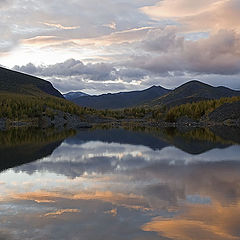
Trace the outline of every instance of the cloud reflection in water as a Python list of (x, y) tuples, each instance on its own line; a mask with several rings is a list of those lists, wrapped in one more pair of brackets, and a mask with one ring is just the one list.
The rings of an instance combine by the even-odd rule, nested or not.
[(153, 149), (148, 146), (101, 141), (71, 141), (67, 140), (50, 155), (41, 160), (11, 169), (1, 174), (0, 223), (5, 235), (10, 234), (13, 239), (154, 239), (160, 239), (184, 240), (197, 239), (219, 239), (234, 240), (240, 237), (239, 227), (240, 185), (240, 146), (233, 146), (223, 149), (214, 149), (198, 155), (192, 155), (184, 152), (172, 146), (166, 146), (160, 149)]

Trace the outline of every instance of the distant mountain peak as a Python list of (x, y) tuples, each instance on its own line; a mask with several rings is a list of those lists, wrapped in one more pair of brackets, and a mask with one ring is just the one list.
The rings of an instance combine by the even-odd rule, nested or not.
[(183, 84), (172, 91), (168, 94), (157, 99), (152, 102), (151, 105), (163, 105), (172, 106), (179, 105), (187, 103), (202, 101), (202, 100), (217, 99), (224, 97), (240, 96), (240, 91), (236, 91), (228, 88), (226, 87), (215, 87), (197, 80), (193, 80)]
[(193, 86), (197, 86), (201, 87), (199, 86), (204, 87), (214, 87), (210, 85), (195, 79), (194, 79), (192, 80), (191, 80), (183, 84), (176, 88), (183, 88), (185, 86), (191, 87)]
[(146, 89), (145, 88), (145, 92), (147, 90), (153, 90), (153, 89), (157, 90), (162, 89), (167, 89), (161, 86), (154, 85), (150, 87)]
[(83, 92), (79, 91), (73, 91), (69, 92), (62, 95), (66, 98), (65, 99), (72, 101), (71, 100), (81, 97), (89, 96), (89, 95)]

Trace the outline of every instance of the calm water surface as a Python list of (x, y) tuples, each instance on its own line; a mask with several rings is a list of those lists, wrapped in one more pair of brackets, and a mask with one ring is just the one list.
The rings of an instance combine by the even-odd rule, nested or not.
[(59, 133), (48, 131), (44, 132), (16, 130), (0, 134), (0, 169), (0, 239), (61, 239), (116, 240), (121, 239), (128, 240), (153, 240), (157, 239), (168, 240), (240, 240), (240, 140), (238, 129), (196, 130), (183, 132), (172, 129), (161, 131), (151, 130), (97, 129), (74, 132)]

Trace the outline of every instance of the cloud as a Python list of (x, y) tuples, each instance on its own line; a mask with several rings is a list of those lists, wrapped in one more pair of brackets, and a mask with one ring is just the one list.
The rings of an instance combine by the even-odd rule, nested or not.
[[(240, 75), (240, 34), (232, 30), (221, 30), (215, 33), (210, 34), (208, 38), (202, 38), (195, 40), (189, 40), (179, 33), (177, 28), (173, 26), (164, 28), (152, 28), (133, 30), (123, 33), (114, 33), (110, 42), (115, 38), (118, 44), (105, 46), (108, 50), (113, 52), (118, 47), (122, 53), (118, 56), (114, 56), (113, 59), (102, 62), (85, 63), (82, 61), (74, 59), (70, 59), (63, 62), (50, 65), (42, 65), (36, 66), (31, 63), (21, 66), (15, 66), (13, 69), (46, 78), (52, 81), (56, 87), (63, 91), (95, 88), (99, 87), (99, 93), (109, 91), (113, 92), (119, 90), (130, 89), (141, 89), (146, 88), (154, 84), (157, 85), (170, 86), (176, 86), (176, 82), (182, 83), (191, 78), (197, 78), (214, 85), (220, 85), (216, 83), (225, 76), (225, 80), (230, 78), (226, 76), (236, 76), (226, 82), (229, 87), (239, 87), (236, 81), (238, 73)], [(60, 40), (50, 36), (25, 40), (33, 44), (48, 44)], [(139, 31), (145, 31), (145, 36), (141, 38), (142, 34), (138, 35)], [(123, 44), (120, 41), (129, 39), (130, 42)], [(127, 53), (128, 48), (134, 49), (133, 53)], [(211, 75), (215, 76), (215, 80)], [(169, 84), (170, 80), (172, 84)]]
[[(114, 64), (108, 63), (88, 63), (86, 64), (79, 60), (70, 59), (62, 63), (58, 63), (53, 65), (43, 66), (36, 66), (32, 63), (22, 66), (14, 66), (14, 70), (46, 78), (51, 80), (56, 86), (60, 87), (60, 90), (64, 90), (64, 85), (68, 90), (71, 89), (89, 88), (93, 87), (94, 89), (99, 88), (99, 90), (104, 89), (106, 90), (108, 85), (112, 85), (113, 87), (109, 89), (113, 91), (114, 85), (118, 89), (125, 89), (124, 83), (129, 83), (135, 80), (139, 80), (144, 78), (148, 74), (146, 70), (142, 70), (137, 68), (130, 68), (114, 66)], [(66, 87), (66, 82), (69, 84)]]
[(44, 25), (49, 26), (56, 28), (67, 30), (71, 30), (80, 28), (80, 26), (64, 26), (60, 24), (54, 23), (43, 23)]
[(44, 217), (56, 217), (63, 214), (68, 213), (80, 213), (80, 210), (78, 209), (61, 209), (54, 212), (51, 212), (44, 214)]
[[(128, 77), (135, 79), (141, 79), (148, 75), (155, 74), (165, 75), (171, 72), (187, 72), (195, 74), (214, 74), (231, 75), (240, 73), (240, 35), (234, 31), (230, 30), (221, 30), (214, 34), (211, 34), (208, 39), (203, 38), (196, 41), (191, 41), (187, 40), (182, 36), (178, 34), (176, 27), (169, 27), (162, 29), (146, 29), (146, 35), (144, 39), (134, 40), (134, 47), (140, 51), (135, 55), (130, 56), (129, 61), (110, 63), (91, 63), (85, 64), (80, 60), (70, 59), (62, 63), (58, 63), (53, 65), (38, 67), (38, 71), (34, 74), (45, 76), (75, 76), (80, 75), (91, 80), (101, 80), (103, 81), (119, 79), (125, 79)], [(40, 38), (35, 38), (27, 41), (34, 43), (43, 41), (46, 42), (56, 41), (54, 37), (47, 36)], [(15, 66), (16, 70), (28, 72), (27, 66)]]
[(13, 1), (11, 0), (0, 0), (0, 9), (2, 9), (6, 8), (11, 4), (12, 4)]
[(107, 214), (109, 214), (113, 216), (117, 216), (117, 208), (113, 209), (110, 210), (104, 212)]
[(212, 34), (206, 39), (200, 39), (197, 41), (189, 41), (178, 35), (178, 33), (171, 28), (171, 32), (167, 29), (163, 31), (158, 31), (161, 33), (154, 33), (157, 31), (150, 31), (146, 39), (142, 41), (142, 45), (146, 51), (145, 55), (136, 57), (129, 62), (130, 66), (137, 67), (141, 69), (145, 69), (151, 72), (162, 74), (170, 72), (186, 72), (196, 74), (213, 74), (232, 75), (240, 73), (240, 51), (239, 53), (240, 45), (240, 35), (234, 31), (228, 30), (221, 30), (214, 34)]
[(176, 51), (179, 49), (181, 50), (184, 46), (184, 37), (182, 36), (178, 36), (177, 33), (177, 28), (172, 26), (170, 26), (163, 29), (158, 28), (156, 29), (152, 29), (147, 32), (146, 36), (142, 41), (142, 45), (144, 49), (148, 52), (155, 52), (162, 53), (172, 51)]
[(55, 36), (37, 36), (35, 37), (22, 40), (22, 43), (29, 45), (47, 45), (54, 44), (64, 41), (64, 40)]
[[(216, 209), (208, 209), (212, 214), (207, 214), (206, 209), (201, 209), (209, 216), (204, 215), (205, 219), (199, 220), (195, 218), (199, 217), (202, 218), (202, 212), (196, 209), (196, 211), (199, 216), (194, 216), (195, 219), (191, 219), (191, 216), (184, 216), (183, 219), (166, 219), (156, 218), (151, 222), (143, 226), (143, 230), (148, 231), (153, 231), (158, 232), (160, 236), (166, 237), (170, 239), (189, 240), (193, 239), (200, 240), (206, 238), (212, 240), (218, 239), (219, 240), (237, 240), (239, 236), (237, 229), (228, 229), (228, 219), (232, 217), (235, 225), (240, 219), (235, 213), (236, 209), (235, 208), (231, 209), (227, 208), (227, 209), (222, 208)], [(228, 216), (223, 216), (222, 214), (226, 214)], [(224, 227), (224, 221), (227, 224)], [(224, 213), (218, 213), (224, 211)]]
[[(187, 0), (139, 1), (134, 0), (126, 4), (122, 1), (103, 0), (100, 5), (96, 0), (88, 2), (84, 1), (46, 1), (16, 1), (4, 1), (5, 8), (1, 8), (1, 18), (0, 29), (1, 33), (0, 50), (1, 59), (6, 59), (7, 63), (3, 61), (2, 65), (17, 65), (15, 69), (43, 77), (51, 81), (63, 91), (86, 89), (99, 89), (98, 93), (148, 88), (153, 84), (175, 87), (178, 83), (195, 78), (201, 79), (212, 78), (215, 74), (215, 80), (211, 82), (216, 85), (218, 77), (222, 79), (225, 75), (226, 83), (230, 86), (237, 86), (236, 80), (229, 80), (228, 76), (236, 77), (240, 72), (240, 50), (239, 14), (240, 6), (238, 0), (206, 0), (199, 2)], [(24, 66), (19, 66), (20, 62)]]
[[(126, 4), (121, 1), (117, 1), (105, 0), (100, 3), (96, 0), (92, 1), (75, 1), (71, 0), (66, 3), (66, 1), (60, 0), (56, 2), (44, 0), (40, 2), (35, 0), (30, 1), (10, 0), (2, 0), (0, 3), (1, 22), (6, 29), (8, 25), (9, 29), (7, 40), (11, 42), (11, 39), (16, 39), (16, 43), (21, 43), (23, 39), (34, 38), (40, 36), (55, 36), (56, 38), (75, 39), (81, 39), (101, 37), (109, 34), (116, 30), (116, 24), (120, 31), (140, 27), (146, 23), (150, 19), (138, 10), (138, 8), (144, 6), (147, 1), (143, 1), (140, 3), (135, 0), (130, 4)], [(152, 0), (151, 3), (157, 2)]]
[(110, 22), (112, 23), (102, 25), (108, 27), (112, 29), (116, 29), (116, 23), (114, 22)]
[[(60, 199), (53, 199), (58, 201), (54, 204), (50, 203), (40, 204), (33, 204), (28, 199), (27, 192), (25, 195), (26, 198), (16, 199), (11, 203), (11, 207), (3, 208), (4, 217), (0, 221), (6, 230), (6, 232), (12, 232), (13, 238), (11, 238), (2, 230), (0, 236), (6, 236), (2, 239), (41, 239), (46, 240), (50, 238), (55, 240), (60, 239), (103, 239), (114, 239), (119, 240), (123, 238), (129, 240), (136, 238), (141, 239), (143, 235), (152, 240), (158, 240), (157, 234), (149, 233), (144, 233), (140, 228), (142, 223), (147, 219), (151, 220), (144, 214), (140, 214), (141, 209), (136, 209), (134, 204), (142, 202), (138, 200), (139, 196), (136, 196), (136, 202), (133, 194), (126, 195), (108, 192), (88, 193), (80, 190), (78, 195), (73, 195), (72, 198), (63, 194)], [(43, 216), (48, 213), (53, 213), (53, 215)], [(125, 206), (128, 202), (132, 208)], [(31, 191), (28, 196), (32, 196)], [(80, 213), (75, 211), (79, 209)], [(14, 209), (12, 212), (9, 208)], [(124, 206), (120, 206), (122, 202)]]
[(70, 59), (66, 61), (65, 62), (47, 66), (39, 66), (37, 67), (30, 63), (24, 66), (15, 66), (14, 69), (20, 71), (28, 73), (36, 74), (36, 75), (52, 77), (57, 76), (63, 77), (67, 76), (71, 77), (72, 76), (81, 76), (91, 80), (110, 80), (113, 78), (112, 73), (113, 75), (116, 71), (111, 64), (100, 63), (92, 64), (85, 64), (81, 61), (73, 59)]
[(174, 0), (170, 1), (166, 0), (162, 0), (155, 5), (153, 6), (147, 6), (142, 8), (141, 10), (152, 17), (157, 18), (172, 18), (170, 17), (176, 18), (188, 16), (194, 16), (202, 13), (207, 11), (215, 5), (220, 2), (222, 1), (220, 0), (204, 0), (200, 2), (196, 2), (189, 0)]
[(186, 30), (197, 31), (217, 31), (221, 29), (232, 29), (239, 30), (239, 26), (240, 22), (239, 15), (240, 5), (238, 0), (206, 0), (199, 2), (188, 0), (175, 0), (171, 1), (167, 0), (163, 0), (152, 6), (148, 6), (141, 8), (143, 12), (154, 19), (162, 19), (166, 18), (175, 20), (183, 26), (179, 27)]

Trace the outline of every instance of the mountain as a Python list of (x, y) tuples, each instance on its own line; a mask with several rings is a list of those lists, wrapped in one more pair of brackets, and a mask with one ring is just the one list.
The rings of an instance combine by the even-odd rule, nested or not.
[(70, 101), (71, 101), (75, 99), (80, 97), (89, 96), (89, 95), (83, 92), (77, 91), (79, 92), (69, 92), (65, 94), (62, 95), (66, 98), (64, 99), (66, 99)]
[(98, 109), (117, 109), (137, 106), (153, 100), (168, 93), (170, 90), (164, 88), (159, 86), (153, 86), (149, 88), (141, 91), (121, 92), (113, 94), (110, 93), (97, 96), (85, 96), (74, 99), (72, 101), (79, 105), (84, 107), (88, 107)]
[(183, 104), (188, 103), (196, 102), (204, 100), (214, 99), (218, 99), (224, 97), (240, 96), (240, 91), (236, 91), (222, 86), (218, 87), (214, 87), (210, 85), (194, 80), (195, 81), (191, 81), (184, 84), (172, 91), (167, 94), (152, 101), (149, 105), (153, 106), (156, 105), (161, 105), (174, 106)]
[(26, 95), (37, 96), (50, 95), (61, 98), (64, 98), (62, 94), (56, 89), (53, 87), (51, 83), (42, 79), (22, 73), (0, 67), (0, 92), (14, 93)]

